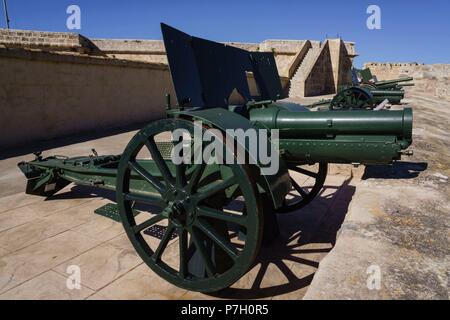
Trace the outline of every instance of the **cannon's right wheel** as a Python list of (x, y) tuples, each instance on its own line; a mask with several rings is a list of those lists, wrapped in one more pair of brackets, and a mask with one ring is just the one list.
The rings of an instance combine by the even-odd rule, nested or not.
[(368, 90), (360, 87), (349, 87), (338, 92), (332, 100), (330, 104), (330, 110), (336, 110), (334, 111), (345, 110), (357, 110), (368, 109), (373, 108), (374, 104), (373, 97), (372, 93)]
[(318, 163), (313, 165), (288, 165), (292, 187), (291, 191), (286, 196), (281, 207), (276, 211), (279, 213), (289, 213), (301, 209), (311, 202), (320, 192), (325, 182), (328, 170), (328, 163)]
[[(193, 291), (214, 292), (230, 286), (249, 270), (258, 252), (262, 237), (263, 219), (261, 201), (251, 168), (245, 165), (233, 164), (206, 164), (204, 160), (195, 164), (176, 164), (170, 159), (164, 159), (155, 137), (161, 134), (172, 133), (177, 129), (182, 129), (193, 136), (196, 124), (189, 120), (175, 118), (156, 121), (141, 130), (132, 138), (121, 157), (117, 179), (117, 201), (123, 225), (127, 235), (139, 255), (152, 270), (167, 281), (179, 287)], [(135, 216), (135, 205), (145, 206)], [(140, 190), (147, 190), (150, 185), (154, 192), (140, 192)], [(155, 237), (155, 229), (159, 233), (159, 237)], [(223, 148), (229, 148), (223, 143)]]

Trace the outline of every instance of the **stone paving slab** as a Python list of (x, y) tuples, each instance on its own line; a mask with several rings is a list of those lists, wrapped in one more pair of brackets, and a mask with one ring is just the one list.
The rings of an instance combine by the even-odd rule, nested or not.
[(144, 264), (140, 265), (109, 285), (99, 291), (88, 298), (91, 299), (98, 300), (123, 299), (144, 300), (155, 299), (179, 299), (188, 292), (187, 291), (174, 286), (167, 282), (163, 281)]
[(138, 256), (135, 251), (127, 248), (123, 248), (109, 244), (102, 244), (52, 269), (63, 275), (66, 275), (67, 266), (74, 265), (79, 266), (82, 273), (82, 280), (83, 285), (96, 291), (106, 286), (135, 267), (142, 263), (142, 261)]
[[(86, 203), (88, 204), (73, 207), (44, 218), (39, 218), (23, 225), (0, 232), (0, 246), (11, 251), (15, 251), (30, 245), (46, 239), (83, 224), (91, 219), (90, 215), (84, 213), (88, 212), (99, 205), (92, 206), (93, 203)], [(9, 215), (7, 211), (4, 215)]]
[(0, 259), (0, 293), (2, 293), (58, 265), (65, 261), (70, 259), (98, 245), (99, 242), (72, 231), (67, 231), (15, 252), (8, 254)]
[(86, 298), (94, 293), (94, 291), (83, 286), (79, 289), (73, 290), (68, 289), (66, 285), (67, 277), (59, 274), (53, 271), (48, 271), (16, 287), (1, 295), (0, 294), (0, 299), (7, 300), (23, 299), (26, 300), (81, 300)]
[(5, 249), (1, 248), (0, 249), (0, 257), (7, 255), (9, 253), (11, 253)]
[[(12, 209), (16, 208), (16, 209), (30, 204), (35, 202), (40, 201), (40, 199), (36, 197), (31, 197), (23, 192), (25, 190), (23, 189), (19, 190), (16, 191), (19, 193), (12, 194), (7, 196), (3, 196), (3, 194), (0, 198), (0, 214), (6, 211), (12, 210)], [(11, 170), (18, 170), (14, 167), (12, 167)]]

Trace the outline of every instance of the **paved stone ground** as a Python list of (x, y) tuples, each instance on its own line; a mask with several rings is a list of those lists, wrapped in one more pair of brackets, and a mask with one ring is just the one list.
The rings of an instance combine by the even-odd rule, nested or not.
[[(447, 131), (449, 108), (432, 100), (415, 97), (411, 101), (415, 108), (415, 156), (410, 159), (411, 163), (402, 163), (392, 167), (375, 167), (354, 169), (348, 166), (333, 166), (320, 196), (300, 213), (279, 216), (282, 236), (270, 246), (263, 248), (252, 270), (231, 288), (214, 295), (199, 294), (176, 288), (155, 275), (134, 252), (119, 223), (95, 214), (93, 210), (114, 199), (113, 193), (70, 185), (53, 197), (45, 199), (23, 194), (25, 180), (16, 166), (17, 162), (32, 158), (26, 149), (12, 151), (0, 161), (0, 299), (207, 299), (228, 298), (261, 299), (293, 299), (310, 298), (448, 298), (448, 209), (449, 143)], [(68, 139), (45, 145), (45, 154), (86, 155), (95, 147), (100, 154), (120, 154), (135, 131), (74, 143)], [(382, 273), (382, 291), (368, 291), (366, 284), (366, 268), (372, 264), (380, 265)], [(68, 290), (66, 267), (78, 264), (81, 268), (82, 290)], [(443, 118), (433, 107), (446, 112)], [(423, 171), (426, 161), (429, 170)], [(342, 231), (338, 232), (345, 218)]]

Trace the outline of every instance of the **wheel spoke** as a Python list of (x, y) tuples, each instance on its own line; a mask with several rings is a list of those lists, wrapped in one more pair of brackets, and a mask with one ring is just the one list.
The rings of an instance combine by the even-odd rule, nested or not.
[(201, 258), (205, 264), (206, 269), (208, 276), (214, 276), (216, 272), (211, 260), (208, 255), (206, 251), (206, 249), (202, 242), (199, 238), (197, 233), (192, 229), (192, 231), (191, 236), (196, 248), (198, 251)]
[(145, 145), (146, 145), (151, 155), (153, 160), (157, 166), (160, 171), (162, 176), (168, 185), (174, 185), (174, 180), (170, 171), (166, 163), (157, 147), (156, 143), (155, 142), (151, 137), (150, 139), (146, 141)]
[(184, 228), (180, 231), (179, 238), (179, 254), (180, 258), (179, 267), (179, 274), (182, 278), (186, 278), (187, 274), (188, 267), (187, 264), (187, 253), (188, 249), (187, 242), (187, 232)]
[(185, 186), (186, 184), (186, 177), (185, 173), (186, 169), (186, 165), (184, 164), (179, 164), (177, 165), (176, 166), (176, 185), (181, 188)]
[(166, 204), (163, 200), (161, 196), (154, 194), (144, 194), (128, 193), (124, 193), (124, 199), (128, 201), (142, 203), (147, 204), (154, 205), (161, 208), (165, 206), (166, 206)]
[(138, 163), (135, 161), (129, 161), (128, 163), (129, 167), (137, 173), (149, 183), (161, 194), (163, 194), (165, 189), (164, 185), (160, 183), (157, 178), (152, 175)]
[(206, 163), (203, 162), (202, 164), (197, 164), (191, 176), (191, 178), (189, 182), (187, 187), (187, 191), (191, 193), (194, 192), (196, 192), (197, 186), (206, 167)]
[(133, 227), (133, 231), (137, 234), (164, 219), (168, 217), (167, 216), (164, 211), (154, 216), (142, 223)]
[(318, 177), (318, 173), (313, 172), (300, 167), (294, 167), (296, 168), (291, 169), (295, 171), (311, 177), (316, 178)]
[(174, 231), (175, 227), (171, 224), (169, 224), (159, 244), (152, 257), (155, 261), (157, 261), (161, 259), (162, 254), (166, 248)]
[(296, 191), (299, 192), (302, 197), (305, 198), (308, 194), (307, 192), (303, 190), (303, 188), (299, 185), (297, 183), (294, 179), (291, 178), (291, 181)]
[(178, 243), (180, 251), (180, 269), (179, 273), (181, 278), (186, 278), (188, 269), (187, 262), (188, 256), (187, 258), (188, 253), (187, 238), (187, 232), (185, 229), (181, 229), (178, 236)]
[(238, 182), (237, 181), (236, 177), (232, 176), (218, 183), (217, 182), (213, 183), (201, 188), (195, 196), (198, 202), (199, 201), (204, 200), (236, 184)]
[(197, 220), (195, 224), (201, 231), (218, 245), (234, 260), (236, 260), (238, 256), (238, 252), (237, 251), (232, 245), (229, 241), (229, 239), (227, 239), (222, 235), (216, 232), (212, 226), (206, 221), (201, 221)]
[(202, 216), (212, 218), (219, 220), (237, 224), (241, 226), (245, 226), (247, 221), (247, 217), (244, 215), (237, 215), (225, 212), (224, 211), (211, 208), (204, 206), (199, 206), (197, 209), (197, 216)]

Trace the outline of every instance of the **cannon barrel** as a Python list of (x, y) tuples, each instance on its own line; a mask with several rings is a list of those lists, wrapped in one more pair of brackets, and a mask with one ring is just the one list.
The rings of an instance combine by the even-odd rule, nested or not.
[(335, 134), (346, 135), (393, 135), (406, 140), (411, 140), (412, 134), (412, 109), (408, 108), (397, 111), (382, 111), (374, 112), (366, 111), (336, 112), (332, 111), (314, 112), (296, 112), (274, 108), (268, 108), (266, 109), (256, 109), (250, 112), (250, 120), (254, 123), (259, 123), (270, 129), (280, 129), (280, 138), (287, 137), (296, 137), (303, 136)]
[(412, 83), (392, 83), (394, 84), (390, 84), (378, 85), (376, 86), (377, 90), (398, 90), (405, 86), (414, 86), (414, 84)]
[(374, 96), (383, 96), (400, 97), (404, 97), (404, 91), (396, 90), (371, 90), (371, 92), (373, 95)]
[(406, 108), (400, 111), (352, 111), (294, 112), (274, 107), (265, 109), (255, 109), (250, 112), (250, 119), (258, 128), (279, 129), (280, 148), (288, 161), (314, 163), (319, 162), (342, 163), (386, 164), (401, 158), (402, 150), (406, 149), (412, 144), (412, 109)]
[(394, 84), (404, 82), (412, 81), (414, 80), (413, 77), (403, 77), (403, 78), (388, 80), (378, 81), (374, 83), (377, 86), (381, 85)]

